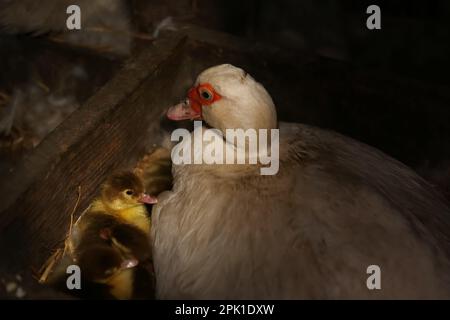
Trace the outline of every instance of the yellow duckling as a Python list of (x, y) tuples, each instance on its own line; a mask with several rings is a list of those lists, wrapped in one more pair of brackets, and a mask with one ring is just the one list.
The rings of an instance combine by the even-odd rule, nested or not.
[(155, 204), (158, 200), (144, 192), (144, 187), (141, 180), (133, 172), (122, 172), (111, 176), (102, 186), (101, 191), (101, 196), (93, 202), (90, 212), (99, 212), (112, 215), (136, 226), (147, 234), (150, 232), (150, 220), (146, 208), (144, 204)]

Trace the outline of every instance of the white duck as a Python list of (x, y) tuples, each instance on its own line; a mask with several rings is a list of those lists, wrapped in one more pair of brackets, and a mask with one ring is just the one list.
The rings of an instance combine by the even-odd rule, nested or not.
[[(338, 134), (301, 124), (280, 123), (280, 168), (276, 175), (261, 175), (257, 165), (173, 165), (174, 189), (162, 195), (153, 210), (153, 225), (154, 257), (158, 298), (230, 299), (339, 298), (450, 298), (450, 265), (449, 261), (450, 235), (450, 209), (424, 180), (402, 164), (373, 148)], [(265, 89), (243, 70), (230, 65), (219, 65), (202, 72), (188, 95), (188, 103), (169, 108), (168, 117), (175, 120), (201, 118), (210, 126), (223, 131), (227, 128), (278, 128), (274, 102)], [(381, 290), (367, 288), (367, 268), (371, 265), (379, 265), (381, 273)]]

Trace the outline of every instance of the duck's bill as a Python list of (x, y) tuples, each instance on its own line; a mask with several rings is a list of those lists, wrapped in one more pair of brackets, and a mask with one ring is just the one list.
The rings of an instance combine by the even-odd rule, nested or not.
[(169, 119), (177, 121), (184, 120), (188, 120), (201, 119), (201, 114), (193, 109), (190, 105), (190, 104), (183, 102), (169, 108), (166, 114)]
[(156, 204), (158, 202), (156, 197), (154, 197), (144, 193), (143, 195), (142, 193), (138, 200), (139, 202), (149, 204)]

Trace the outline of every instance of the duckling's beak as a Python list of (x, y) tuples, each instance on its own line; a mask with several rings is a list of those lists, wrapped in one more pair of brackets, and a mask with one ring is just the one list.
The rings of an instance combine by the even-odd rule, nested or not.
[(153, 197), (145, 193), (143, 193), (139, 196), (138, 200), (139, 202), (149, 204), (156, 204), (158, 202), (156, 197)]
[(169, 108), (166, 114), (169, 119), (177, 121), (182, 120), (188, 120), (201, 119), (201, 106), (198, 106), (189, 99), (185, 102), (183, 102)]
[(132, 268), (138, 265), (139, 264), (138, 260), (134, 259), (127, 259), (122, 262), (121, 267), (123, 269), (127, 269)]

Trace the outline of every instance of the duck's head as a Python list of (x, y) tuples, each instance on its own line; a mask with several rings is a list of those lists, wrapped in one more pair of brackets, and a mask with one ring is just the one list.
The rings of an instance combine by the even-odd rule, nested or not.
[(263, 86), (257, 82), (247, 73), (241, 69), (229, 64), (224, 64), (209, 68), (202, 72), (198, 77), (194, 85), (189, 91), (186, 101), (170, 108), (167, 113), (168, 118), (173, 120), (196, 119), (202, 119), (209, 125), (220, 130), (225, 133), (225, 129), (235, 129), (239, 128), (246, 129), (273, 129), (277, 127), (277, 118), (274, 104), (270, 96)]
[(147, 203), (148, 204), (152, 204), (157, 203), (157, 199), (145, 193), (142, 181), (132, 172), (121, 172), (110, 176), (102, 186), (101, 197), (102, 202), (109, 208), (116, 210), (123, 210)]

